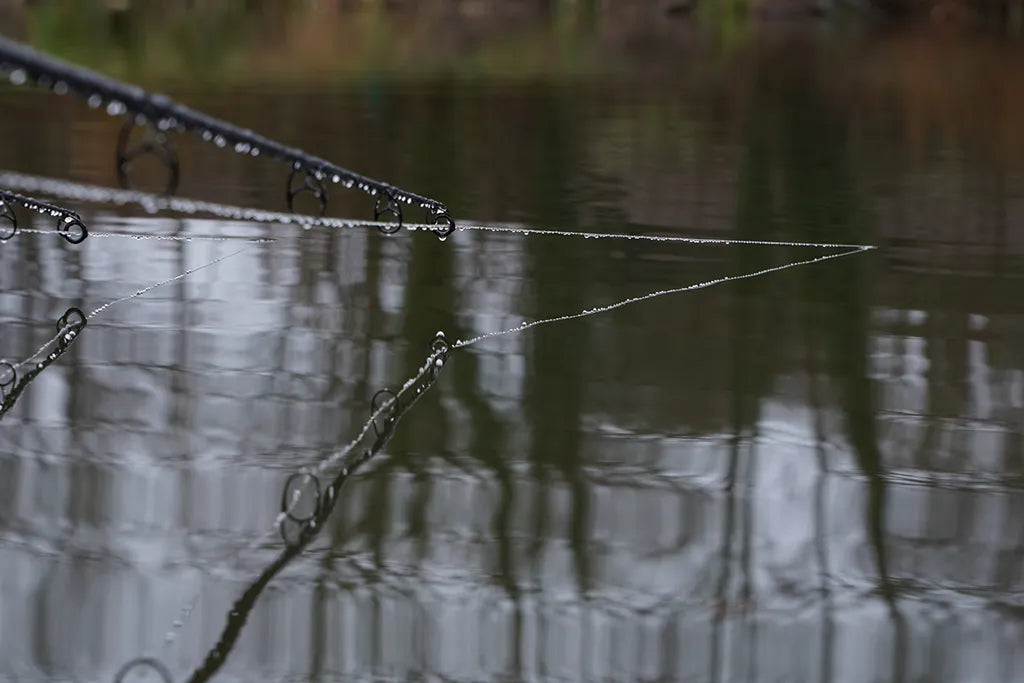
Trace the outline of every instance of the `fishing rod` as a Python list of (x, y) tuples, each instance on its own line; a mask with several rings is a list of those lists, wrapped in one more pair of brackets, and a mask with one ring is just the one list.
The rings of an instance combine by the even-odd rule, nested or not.
[[(77, 307), (69, 307), (57, 322), (57, 335), (32, 356), (19, 363), (0, 359), (0, 420), (12, 408), (28, 385), (40, 374), (62, 356), (77, 338), (87, 323), (87, 316)], [(31, 361), (36, 359), (42, 351), (53, 344), (53, 348), (32, 366)], [(30, 366), (24, 374), (19, 375), (18, 370), (24, 366)]]
[(9, 240), (17, 234), (19, 227), (18, 217), (14, 210), (13, 206), (20, 206), (44, 215), (57, 218), (56, 231), (71, 244), (79, 244), (88, 237), (88, 230), (77, 213), (69, 210), (31, 197), (0, 189), (0, 242)]
[[(165, 95), (150, 93), (138, 86), (126, 84), (88, 69), (71, 64), (0, 36), (0, 70), (8, 73), (11, 83), (16, 85), (33, 84), (61, 95), (74, 94), (83, 98), (91, 108), (104, 107), (109, 116), (127, 116), (117, 139), (116, 166), (119, 183), (128, 188), (128, 168), (133, 159), (150, 154), (160, 160), (168, 169), (167, 193), (172, 194), (177, 189), (180, 163), (166, 133), (175, 131), (194, 134), (220, 148), (230, 147), (238, 153), (253, 157), (267, 156), (291, 165), (285, 194), (290, 211), (297, 194), (309, 192), (319, 201), (321, 215), (327, 210), (327, 182), (361, 190), (375, 197), (374, 221), (388, 214), (395, 219), (394, 228), (387, 231), (398, 232), (403, 222), (402, 204), (415, 205), (428, 211), (428, 221), (446, 235), (455, 229), (455, 223), (444, 204), (439, 201), (351, 171), (321, 158), (178, 103)], [(131, 141), (133, 129), (138, 125), (145, 127), (144, 140), (133, 145)]]

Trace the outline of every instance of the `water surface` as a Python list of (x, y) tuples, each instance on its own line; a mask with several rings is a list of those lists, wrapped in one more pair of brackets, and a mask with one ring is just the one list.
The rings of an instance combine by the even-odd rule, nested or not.
[[(385, 451), (348, 483), (327, 528), (261, 594), (218, 680), (366, 680), (1009, 681), (1024, 677), (1024, 533), (1019, 521), (1024, 510), (1024, 150), (1020, 47), (973, 38), (775, 29), (728, 50), (678, 32), (588, 63), (584, 56), (618, 45), (618, 34), (598, 22), (548, 76), (511, 73), (472, 44), (449, 48), (479, 73), (409, 63), (345, 73), (314, 69), (290, 79), (231, 76), (214, 85), (153, 70), (135, 78), (198, 108), (381, 179), (442, 200), (461, 223), (489, 221), (563, 230), (875, 244), (878, 250), (498, 337), (454, 352), (435, 385), (405, 417)], [(185, 681), (215, 643), (235, 600), (281, 547), (250, 548), (272, 527), (286, 476), (348, 442), (366, 419), (376, 390), (399, 385), (420, 366), (437, 329), (457, 339), (665, 289), (793, 261), (816, 253), (794, 248), (686, 245), (461, 232), (442, 243), (429, 233), (301, 228), (74, 203), (93, 231), (188, 237), (274, 238), (147, 294), (112, 306), (27, 389), (0, 424), (0, 676), (7, 680), (109, 681), (127, 660), (150, 654)], [(24, 234), (0, 245), (0, 356), (20, 360), (53, 334), (53, 321), (72, 304), (86, 311), (238, 249), (242, 242), (92, 238), (75, 248), (54, 235)], [(0, 168), (113, 186), (113, 145), (119, 122), (73, 98), (0, 86)], [(287, 169), (179, 137), (183, 196), (280, 210)], [(370, 217), (370, 198), (332, 189), (330, 214)], [(929, 81), (933, 67), (956, 78)]]

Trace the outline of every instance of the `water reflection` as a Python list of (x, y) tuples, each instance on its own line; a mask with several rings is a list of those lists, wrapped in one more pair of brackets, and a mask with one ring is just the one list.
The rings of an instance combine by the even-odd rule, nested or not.
[[(456, 356), (436, 392), (424, 398), (370, 474), (357, 476), (326, 531), (328, 545), (311, 547), (258, 602), (224, 672), (309, 670), (325, 678), (368, 671), (444, 671), (454, 677), (540, 678), (554, 675), (730, 678), (766, 665), (767, 643), (825, 619), (868, 624), (886, 618), (911, 642), (905, 605), (930, 604), (957, 586), (914, 586), (892, 556), (895, 513), (921, 485), (892, 478), (873, 415), (881, 414), (869, 386), (890, 357), (869, 351), (891, 323), (854, 297), (840, 309), (829, 292), (861, 286), (869, 261), (781, 279), (804, 305), (788, 315), (785, 298), (764, 298), (756, 282), (705, 292), (710, 301), (669, 300), (536, 331), (536, 339), (509, 338)], [(69, 580), (86, 582), (98, 599), (89, 618), (31, 638), (53, 644), (34, 659), (53, 677), (86, 670), (51, 650), (92, 620), (107, 624), (112, 639), (97, 673), (151, 649), (189, 590), (171, 588), (178, 574), (205, 596), (168, 662), (175, 673), (200, 659), (252, 562), (221, 575), (218, 546), (250, 543), (267, 520), (288, 468), (344, 439), (364, 410), (369, 386), (389, 380), (384, 358), (417, 362), (412, 344), (374, 351), (374, 343), (421, 338), (442, 327), (465, 336), (491, 327), (502, 309), (543, 315), (580, 302), (581, 292), (556, 285), (568, 266), (579, 274), (596, 256), (504, 235), (460, 235), (452, 245), (412, 234), (402, 241), (355, 232), (322, 232), (265, 244), (245, 263), (183, 286), (171, 301), (138, 299), (132, 311), (82, 337), (79, 354), (53, 372), (77, 371), (76, 390), (90, 401), (59, 401), (74, 413), (47, 414), (58, 384), (8, 416), (3, 433), (5, 480), (11, 482), (4, 535), (12, 569), (23, 565), (52, 592)], [(649, 382), (636, 335), (670, 335), (679, 315), (690, 321), (686, 352), (664, 358), (694, 367), (712, 358), (732, 380), (725, 411), (689, 410), (694, 401), (715, 404), (717, 368), (682, 369), (655, 394), (623, 382), (631, 373)], [(822, 630), (821, 654), (799, 665), (804, 672), (860, 670), (839, 655), (857, 633)], [(479, 300), (480, 284), (495, 274), (508, 286), (529, 277), (562, 294), (523, 302), (516, 287)], [(82, 556), (104, 575), (38, 572)], [(63, 613), (55, 596), (38, 616), (15, 617), (45, 628)], [(489, 658), (485, 669), (459, 657), (464, 637)], [(263, 303), (277, 291), (296, 296), (287, 316)], [(731, 330), (703, 324), (709, 308), (730, 311)], [(149, 243), (151, 254), (187, 253), (196, 243)], [(127, 585), (141, 598), (137, 613), (114, 609)], [(872, 594), (889, 607), (890, 617), (854, 609)], [(544, 352), (527, 367), (511, 361), (544, 337)], [(768, 338), (786, 339), (772, 354), (752, 354), (749, 344)], [(209, 235), (213, 223), (188, 218), (185, 229)], [(725, 355), (708, 353), (722, 334), (734, 340)], [(1011, 579), (993, 595), (1011, 601), (1019, 586)], [(32, 496), (42, 482), (59, 497), (47, 503)], [(353, 272), (335, 265), (341, 257), (373, 266)], [(898, 674), (904, 647), (894, 647), (888, 675)], [(351, 285), (324, 278), (316, 273), (350, 273)], [(801, 614), (818, 601), (823, 614)], [(573, 367), (577, 380), (558, 387)], [(791, 660), (772, 670), (794, 672)], [(736, 249), (735, 259), (758, 260)]]

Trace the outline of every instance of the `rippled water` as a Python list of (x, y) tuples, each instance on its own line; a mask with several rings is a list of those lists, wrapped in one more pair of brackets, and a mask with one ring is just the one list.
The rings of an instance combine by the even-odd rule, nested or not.
[[(647, 69), (649, 54), (609, 81), (400, 76), (207, 89), (178, 81), (157, 84), (181, 101), (352, 168), (445, 201), (458, 221), (599, 232), (876, 244), (876, 251), (645, 302), (456, 348), (435, 385), (403, 418), (388, 446), (347, 484), (324, 532), (264, 588), (217, 680), (1018, 680), (1024, 674), (1024, 356), (1024, 145), (1012, 123), (1020, 109), (1012, 75), (1020, 50), (974, 45), (955, 55), (967, 76), (942, 90), (902, 76), (920, 54), (939, 61), (950, 47), (861, 39), (777, 38), (699, 66)], [(272, 530), (287, 476), (348, 443), (370, 415), (370, 396), (385, 386), (396, 388), (421, 365), (437, 329), (456, 339), (824, 253), (785, 247), (673, 244), (460, 231), (444, 243), (421, 231), (385, 236), (369, 228), (312, 229), (67, 201), (95, 232), (175, 236), (175, 241), (94, 236), (76, 247), (51, 234), (24, 233), (0, 245), (0, 358), (23, 359), (54, 334), (54, 321), (71, 305), (87, 311), (236, 251), (242, 252), (102, 312), (0, 419), (0, 679), (108, 682), (128, 660), (151, 655), (184, 681), (217, 642), (237, 598), (282, 549)], [(116, 121), (76, 100), (9, 86), (0, 88), (0, 168), (110, 186)], [(277, 210), (283, 207), (286, 169), (180, 137), (183, 196)], [(370, 199), (332, 189), (332, 215), (370, 217)], [(50, 230), (50, 221), (23, 213), (35, 228)], [(1007, 71), (988, 68), (995, 49)]]

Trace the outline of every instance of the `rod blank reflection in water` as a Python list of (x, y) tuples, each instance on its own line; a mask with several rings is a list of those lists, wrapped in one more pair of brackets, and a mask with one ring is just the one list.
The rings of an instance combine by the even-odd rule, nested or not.
[[(308, 546), (323, 527), (339, 499), (341, 488), (358, 469), (381, 451), (394, 435), (398, 422), (436, 381), (452, 350), (443, 333), (439, 331), (430, 345), (430, 352), (421, 366), (396, 392), (386, 389), (376, 392), (371, 401), (371, 415), (353, 440), (338, 452), (328, 455), (314, 469), (305, 469), (290, 476), (283, 486), (280, 511), (275, 522), (285, 546), (248, 586), (228, 611), (224, 629), (201, 663), (187, 679), (188, 683), (200, 683), (210, 680), (221, 668), (236, 644), (254, 606), (271, 580)], [(127, 662), (115, 675), (114, 683), (129, 681), (129, 674), (153, 673), (166, 683), (172, 683), (172, 677), (166, 666), (156, 657), (144, 656)], [(374, 438), (365, 448), (360, 446), (372, 430)], [(323, 489), (317, 475), (323, 476), (328, 483)], [(175, 628), (183, 627), (182, 621), (176, 621)], [(312, 501), (305, 495), (312, 491)], [(309, 508), (300, 512), (299, 507)]]
[[(195, 134), (219, 147), (230, 147), (239, 153), (254, 157), (264, 155), (292, 164), (287, 194), (290, 207), (295, 194), (311, 191), (325, 209), (326, 203), (325, 181), (359, 189), (377, 198), (374, 211), (375, 219), (385, 214), (393, 215), (402, 224), (402, 204), (416, 205), (429, 211), (430, 221), (450, 231), (456, 227), (445, 205), (438, 201), (359, 174), (323, 159), (177, 103), (165, 95), (149, 93), (137, 86), (126, 84), (81, 67), (75, 66), (0, 36), (0, 70), (7, 72), (12, 83), (18, 85), (33, 83), (59, 94), (72, 93), (84, 98), (92, 108), (104, 107), (111, 116), (130, 115), (118, 141), (118, 174), (123, 183), (125, 167), (134, 157), (144, 153), (155, 154), (167, 164), (176, 183), (177, 158), (169, 148), (164, 133), (173, 130)], [(153, 136), (129, 150), (127, 134), (135, 123), (147, 124)], [(293, 181), (297, 174), (302, 174), (300, 187), (293, 187)]]
[[(6, 360), (0, 360), (0, 420), (13, 407), (27, 386), (41, 373), (63, 355), (85, 327), (87, 323), (87, 317), (79, 308), (71, 307), (56, 321), (57, 334), (33, 355), (18, 363), (13, 363)], [(52, 343), (54, 347), (33, 365), (30, 364)], [(18, 369), (32, 365), (25, 374), (19, 376)]]

